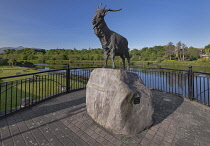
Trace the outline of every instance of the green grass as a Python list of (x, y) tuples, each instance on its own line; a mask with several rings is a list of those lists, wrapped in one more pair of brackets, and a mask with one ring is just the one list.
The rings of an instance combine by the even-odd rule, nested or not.
[[(23, 74), (27, 74), (39, 72), (40, 71), (31, 68), (21, 67), (17, 67), (5, 66), (1, 66), (0, 69), (0, 77), (15, 76), (17, 75), (17, 73)], [(21, 79), (32, 77), (32, 75), (30, 76), (25, 76), (13, 78), (3, 79), (4, 82), (14, 81), (12, 80), (16, 79), (14, 80)]]

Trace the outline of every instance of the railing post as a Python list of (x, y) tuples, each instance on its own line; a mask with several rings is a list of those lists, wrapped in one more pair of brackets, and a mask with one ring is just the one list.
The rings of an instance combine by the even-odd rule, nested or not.
[(70, 72), (69, 65), (67, 65), (66, 74), (66, 88), (68, 94), (70, 91)]
[(190, 100), (193, 100), (193, 74), (192, 67), (190, 64), (188, 72), (188, 95)]

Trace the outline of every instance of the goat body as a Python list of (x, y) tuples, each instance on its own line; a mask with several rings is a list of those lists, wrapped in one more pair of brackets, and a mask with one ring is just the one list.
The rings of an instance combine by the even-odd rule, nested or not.
[(107, 67), (107, 61), (109, 56), (111, 56), (112, 62), (112, 68), (116, 68), (116, 66), (114, 60), (115, 56), (119, 56), (122, 58), (123, 62), (123, 69), (125, 69), (125, 58), (127, 58), (128, 62), (128, 69), (129, 67), (130, 59), (128, 49), (128, 42), (126, 38), (115, 32), (109, 29), (104, 20), (104, 16), (106, 15), (108, 11), (118, 11), (122, 9), (116, 10), (112, 10), (103, 8), (103, 9), (98, 8), (92, 21), (94, 32), (99, 39), (104, 50), (104, 56), (105, 62), (104, 67)]

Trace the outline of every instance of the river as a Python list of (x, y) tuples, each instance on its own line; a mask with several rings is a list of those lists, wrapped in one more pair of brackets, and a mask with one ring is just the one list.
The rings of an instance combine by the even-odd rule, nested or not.
[[(149, 67), (166, 68), (175, 69), (188, 70), (189, 68), (189, 66), (172, 65), (171, 66), (169, 65), (165, 66), (167, 65), (141, 65), (139, 66), (131, 66), (131, 68), (134, 67)], [(35, 64), (38, 70), (42, 71), (46, 71), (52, 69), (64, 69), (66, 65), (61, 65), (45, 64)], [(208, 66), (192, 66), (193, 71), (197, 71), (202, 72), (210, 73), (210, 65)], [(93, 66), (97, 67), (101, 67), (103, 65), (99, 64), (74, 64), (69, 66), (71, 67), (69, 68), (73, 68), (88, 67), (93, 67)]]

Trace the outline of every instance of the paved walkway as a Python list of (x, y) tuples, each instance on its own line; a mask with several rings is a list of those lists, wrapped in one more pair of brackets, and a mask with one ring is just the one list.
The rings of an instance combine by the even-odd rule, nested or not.
[(174, 95), (153, 90), (155, 111), (154, 118), (154, 124), (151, 128), (140, 133), (135, 136), (131, 137), (119, 135), (113, 135), (113, 134), (94, 123), (87, 114), (85, 103), (85, 90), (69, 93), (49, 100), (27, 109), (21, 111), (0, 120), (0, 140), (1, 138), (0, 146), (8, 146), (13, 145), (22, 146), (26, 145), (47, 146), (75, 146), (73, 145), (82, 146), (126, 146), (128, 145), (133, 146), (140, 145), (145, 146), (149, 145), (156, 146), (162, 145), (167, 146), (173, 145), (182, 146), (188, 146), (196, 145), (205, 146), (210, 145), (210, 109), (207, 108), (197, 103), (188, 101)]

